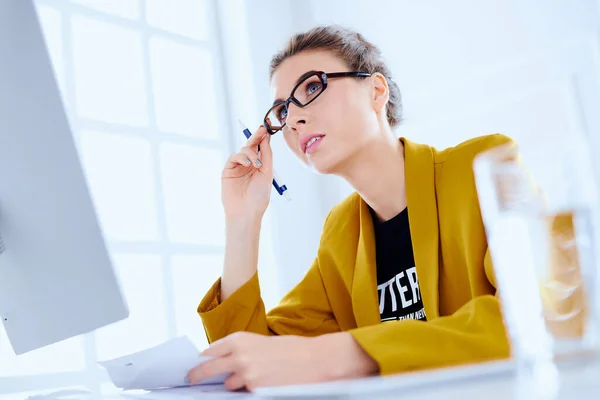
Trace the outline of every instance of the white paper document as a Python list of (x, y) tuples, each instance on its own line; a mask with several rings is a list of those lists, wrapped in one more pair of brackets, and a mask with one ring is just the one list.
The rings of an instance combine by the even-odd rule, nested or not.
[(256, 398), (252, 393), (244, 392), (233, 392), (229, 391), (221, 384), (213, 385), (199, 385), (188, 387), (182, 387), (166, 389), (156, 389), (143, 394), (130, 395), (125, 392), (121, 395), (121, 399), (138, 400), (194, 400), (209, 399), (213, 400), (220, 399), (228, 399), (243, 400)]
[[(212, 358), (200, 356), (200, 352), (188, 337), (184, 336), (169, 341), (149, 349), (111, 360), (99, 362), (101, 366), (105, 368), (112, 382), (118, 387), (126, 390), (135, 389), (152, 389), (190, 386), (186, 382), (186, 377), (191, 369)], [(201, 381), (197, 385), (223, 383), (226, 376), (219, 376)]]

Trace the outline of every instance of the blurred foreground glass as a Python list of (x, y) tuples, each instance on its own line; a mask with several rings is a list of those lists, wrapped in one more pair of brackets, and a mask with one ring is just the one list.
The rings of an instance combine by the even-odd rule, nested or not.
[(565, 357), (593, 354), (598, 351), (598, 302), (597, 293), (598, 265), (597, 220), (598, 208), (597, 189), (589, 146), (583, 138), (555, 139), (545, 138), (543, 142), (537, 141), (530, 145), (509, 143), (479, 154), (474, 161), (474, 170), (481, 211), (495, 272), (504, 320), (511, 343), (512, 354), (519, 366), (526, 366), (539, 377), (548, 391), (557, 381), (554, 361)]

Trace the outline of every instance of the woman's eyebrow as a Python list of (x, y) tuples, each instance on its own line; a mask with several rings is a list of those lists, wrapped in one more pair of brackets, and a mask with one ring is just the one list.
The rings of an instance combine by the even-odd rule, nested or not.
[[(308, 76), (316, 73), (321, 71), (311, 70), (310, 70), (301, 75), (295, 82), (294, 85), (294, 87)], [(283, 102), (285, 100), (281, 98), (278, 98), (274, 100), (272, 106), (273, 106), (279, 102)]]

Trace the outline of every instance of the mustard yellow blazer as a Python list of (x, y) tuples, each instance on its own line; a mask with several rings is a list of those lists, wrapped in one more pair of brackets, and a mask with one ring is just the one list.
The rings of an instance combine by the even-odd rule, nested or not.
[(479, 207), (473, 172), (473, 159), (477, 153), (512, 140), (505, 136), (496, 134), (472, 139), (442, 151), (401, 138), (405, 148), (405, 171), (408, 209), (415, 262), (427, 321), (406, 320), (381, 323), (376, 278), (375, 245), (372, 218), (367, 205), (356, 192), (333, 208), (325, 221), (317, 256), (304, 278), (267, 314), (260, 295), (259, 282), (257, 274), (220, 304), (220, 279), (216, 282), (197, 307), (210, 343), (237, 331), (246, 331), (268, 335), (292, 335), (313, 336), (342, 331), (349, 332), (360, 345), (379, 365), (381, 374), (460, 364), (508, 357), (510, 351), (497, 296), (495, 279)]

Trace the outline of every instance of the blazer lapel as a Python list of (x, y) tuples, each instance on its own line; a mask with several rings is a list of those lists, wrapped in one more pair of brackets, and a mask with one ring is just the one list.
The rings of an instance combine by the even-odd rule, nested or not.
[(432, 148), (426, 145), (416, 144), (402, 138), (405, 148), (405, 173), (408, 210), (413, 250), (421, 294), (428, 320), (439, 317), (439, 231), (438, 216), (435, 186), (434, 161)]
[(356, 322), (358, 327), (373, 325), (380, 323), (379, 305), (377, 288), (376, 269), (375, 241), (374, 234), (372, 217), (365, 201), (359, 197), (359, 235), (353, 279), (352, 290), (352, 306)]

